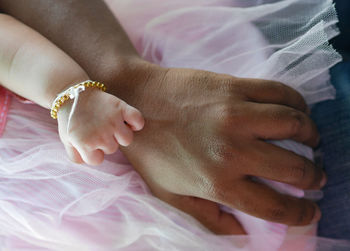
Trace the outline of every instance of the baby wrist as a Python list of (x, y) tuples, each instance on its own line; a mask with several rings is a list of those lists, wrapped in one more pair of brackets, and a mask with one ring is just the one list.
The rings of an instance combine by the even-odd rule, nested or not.
[(58, 94), (54, 101), (52, 102), (50, 114), (53, 119), (57, 119), (57, 115), (58, 111), (64, 103), (70, 99), (75, 99), (76, 102), (80, 92), (82, 92), (86, 90), (86, 88), (96, 88), (106, 92), (106, 88), (104, 84), (96, 81), (86, 80), (86, 81), (76, 84)]

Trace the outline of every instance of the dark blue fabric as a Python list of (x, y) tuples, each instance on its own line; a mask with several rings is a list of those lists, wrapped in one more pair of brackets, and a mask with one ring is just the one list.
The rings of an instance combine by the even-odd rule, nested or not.
[(332, 44), (341, 52), (344, 53), (345, 59), (347, 60), (349, 59), (350, 45), (350, 1), (348, 0), (336, 0), (335, 3), (335, 7), (336, 7), (339, 19), (338, 27), (339, 27), (341, 34), (341, 35), (332, 40)]
[(338, 64), (331, 71), (333, 84), (337, 90), (337, 96), (336, 100), (327, 101), (317, 104), (312, 110), (312, 117), (317, 125), (321, 135), (321, 139), (320, 150), (323, 156), (323, 166), (328, 176), (328, 182), (324, 189), (324, 197), (319, 203), (323, 216), (319, 225), (319, 235), (325, 237), (350, 240), (350, 62)]
[(335, 48), (344, 56), (344, 61), (331, 69), (332, 82), (337, 91), (337, 96), (335, 100), (322, 102), (314, 106), (311, 116), (317, 125), (321, 135), (321, 143), (318, 150), (322, 153), (323, 166), (328, 176), (328, 182), (324, 189), (324, 197), (319, 203), (323, 216), (319, 224), (319, 236), (331, 238), (344, 239), (350, 240), (350, 63), (349, 59), (350, 51), (350, 0), (335, 0), (336, 6), (340, 22), (339, 27), (342, 34), (332, 41)]

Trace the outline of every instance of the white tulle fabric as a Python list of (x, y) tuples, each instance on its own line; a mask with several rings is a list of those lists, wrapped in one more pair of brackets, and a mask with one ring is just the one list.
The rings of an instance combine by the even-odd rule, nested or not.
[[(0, 244), (3, 250), (217, 250), (331, 250), (350, 247), (346, 242), (316, 237), (315, 226), (292, 228), (279, 224), (267, 222), (227, 208), (222, 208), (233, 213), (239, 218), (248, 232), (249, 236), (215, 236), (190, 217), (152, 197), (143, 181), (120, 152), (107, 157), (103, 164), (96, 168), (85, 165), (78, 165), (70, 162), (59, 139), (56, 122), (49, 117), (47, 111), (34, 104), (24, 104), (13, 98), (9, 112), (7, 125), (0, 142)], [(297, 0), (271, 1), (243, 0), (239, 1), (193, 0), (107, 0), (108, 4), (118, 18), (141, 55), (152, 62), (168, 67), (184, 67), (202, 69), (244, 77), (269, 79), (281, 81), (298, 90), (310, 105), (322, 100), (333, 98), (335, 92), (329, 81), (328, 69), (342, 59), (328, 44), (328, 40), (337, 34), (335, 24), (337, 20), (335, 11), (330, 0)], [(280, 141), (275, 143), (312, 159), (312, 149), (291, 141)], [(301, 197), (305, 195), (303, 191), (280, 183), (265, 181), (279, 191)], [(319, 191), (305, 193), (314, 198), (322, 196)]]

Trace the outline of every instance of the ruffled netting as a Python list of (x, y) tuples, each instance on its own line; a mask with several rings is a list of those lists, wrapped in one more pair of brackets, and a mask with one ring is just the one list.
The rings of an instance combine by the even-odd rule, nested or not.
[[(13, 98), (9, 111), (7, 126), (0, 142), (0, 244), (3, 250), (196, 250), (310, 250), (340, 250), (349, 248), (350, 244), (344, 241), (326, 239), (315, 237), (315, 225), (299, 228), (288, 228), (284, 225), (267, 222), (227, 208), (222, 208), (235, 214), (250, 234), (249, 236), (215, 236), (202, 227), (197, 221), (151, 196), (144, 182), (120, 152), (108, 156), (102, 165), (96, 168), (85, 165), (78, 165), (70, 162), (59, 139), (56, 122), (49, 118), (48, 111), (34, 104), (24, 104)], [(328, 69), (342, 59), (327, 42), (336, 34), (336, 14), (331, 1), (308, 0), (260, 1), (167, 0), (107, 0), (108, 4), (119, 19), (137, 49), (144, 58), (166, 67), (185, 67), (201, 69), (242, 77), (261, 78), (281, 81), (298, 90), (310, 104), (334, 97), (334, 89), (329, 82)], [(305, 192), (280, 183), (264, 181), (280, 191), (298, 196), (321, 197), (320, 192), (312, 191)], [(273, 142), (312, 159), (312, 149), (291, 141)]]

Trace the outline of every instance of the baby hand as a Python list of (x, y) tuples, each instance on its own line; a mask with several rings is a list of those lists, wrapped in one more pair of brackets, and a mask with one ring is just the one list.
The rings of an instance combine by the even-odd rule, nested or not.
[(119, 145), (124, 146), (128, 146), (133, 141), (133, 131), (138, 131), (142, 129), (144, 125), (144, 121), (143, 117), (139, 111), (118, 98), (110, 94), (95, 88), (87, 88), (84, 92), (80, 93), (75, 110), (71, 119), (68, 132), (67, 129), (69, 115), (74, 100), (67, 100), (58, 112), (58, 126), (60, 138), (63, 143), (70, 158), (73, 162), (80, 163), (84, 162), (90, 165), (97, 165), (103, 162), (104, 154), (111, 154), (117, 151)]

